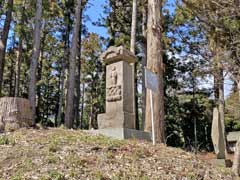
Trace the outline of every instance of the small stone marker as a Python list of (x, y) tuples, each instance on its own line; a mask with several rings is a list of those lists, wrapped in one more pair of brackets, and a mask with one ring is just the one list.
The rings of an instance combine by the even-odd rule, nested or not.
[(220, 121), (219, 112), (217, 108), (214, 108), (213, 113), (212, 130), (211, 134), (212, 140), (214, 147), (214, 149), (218, 159), (225, 159), (225, 138), (223, 132), (222, 126)]
[(149, 133), (135, 130), (136, 125), (135, 122), (135, 110), (134, 103), (135, 99), (134, 94), (134, 76), (133, 72), (134, 64), (136, 61), (136, 57), (130, 52), (121, 46), (119, 47), (110, 47), (106, 52), (102, 54), (101, 58), (106, 65), (106, 113), (98, 115), (98, 128), (100, 129), (94, 132), (114, 137), (121, 139), (131, 138), (146, 139), (151, 139)]
[(7, 97), (2, 97), (4, 98), (0, 98), (0, 132), (7, 131), (12, 131), (18, 129), (22, 127), (28, 127), (32, 125), (32, 119), (33, 119), (29, 101), (28, 100), (23, 98)]

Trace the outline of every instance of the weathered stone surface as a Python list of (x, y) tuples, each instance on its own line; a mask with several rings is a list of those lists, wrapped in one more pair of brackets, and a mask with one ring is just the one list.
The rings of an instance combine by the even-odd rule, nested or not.
[(211, 135), (213, 144), (214, 145), (214, 149), (218, 159), (225, 159), (225, 138), (223, 133), (222, 126), (220, 121), (219, 112), (217, 108), (214, 108), (213, 114), (212, 129)]
[(116, 112), (103, 114), (98, 115), (98, 126), (100, 129), (109, 128), (125, 128), (134, 129), (135, 127), (135, 122), (133, 121), (135, 118), (134, 114), (132, 113), (125, 112), (119, 111), (121, 112), (114, 111)]
[(107, 64), (111, 64), (118, 61), (124, 61), (128, 63), (134, 63), (136, 62), (136, 58), (133, 53), (129, 51), (122, 46), (118, 47), (116, 47), (112, 46), (108, 48), (106, 52), (105, 52), (101, 55), (101, 59)]
[(232, 170), (236, 177), (239, 177), (240, 173), (240, 139), (237, 141), (236, 148), (234, 155)]
[(130, 52), (122, 47), (110, 47), (102, 56), (102, 60), (107, 64), (106, 71), (106, 114), (98, 114), (98, 125), (99, 129), (110, 128), (124, 128), (135, 129), (135, 120), (134, 97), (134, 77), (133, 66), (129, 63), (134, 63), (136, 60), (135, 56)]
[(27, 99), (10, 97), (2, 97), (4, 98), (0, 98), (0, 132), (7, 131), (12, 131), (22, 127), (28, 127), (32, 125), (32, 114), (29, 101)]

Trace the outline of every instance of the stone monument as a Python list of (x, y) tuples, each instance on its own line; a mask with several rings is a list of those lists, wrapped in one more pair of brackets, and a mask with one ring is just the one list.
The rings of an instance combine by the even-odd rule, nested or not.
[(98, 132), (105, 135), (115, 137), (121, 139), (131, 138), (144, 139), (150, 139), (150, 134), (146, 132), (140, 131), (135, 130), (136, 126), (135, 121), (135, 110), (134, 103), (135, 99), (134, 94), (134, 76), (133, 72), (134, 64), (136, 61), (136, 57), (130, 52), (121, 46), (119, 47), (110, 47), (106, 52), (102, 54), (101, 59), (105, 63), (106, 67), (106, 113), (98, 115)]
[(4, 98), (0, 98), (0, 132), (7, 131), (12, 131), (18, 129), (22, 127), (28, 127), (32, 125), (32, 122), (33, 118), (29, 100), (23, 98), (9, 97), (2, 97)]
[(220, 121), (219, 112), (217, 108), (214, 108), (213, 114), (212, 129), (211, 135), (213, 144), (214, 145), (214, 149), (218, 159), (225, 159), (225, 150), (226, 152), (225, 145), (225, 139), (223, 131), (222, 123)]

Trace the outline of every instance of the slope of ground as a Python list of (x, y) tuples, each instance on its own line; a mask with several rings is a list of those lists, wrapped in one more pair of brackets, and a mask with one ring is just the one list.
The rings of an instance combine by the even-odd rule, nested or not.
[(216, 168), (209, 164), (197, 159), (194, 155), (185, 152), (179, 149), (166, 147), (162, 145), (153, 146), (149, 143), (140, 141), (123, 141), (110, 139), (102, 136), (90, 135), (84, 132), (78, 131), (59, 129), (37, 130), (30, 130), (22, 129), (15, 132), (4, 135), (0, 135), (0, 180), (32, 180), (36, 179), (43, 180), (63, 180), (67, 179), (72, 180), (77, 180), (81, 179), (86, 180), (106, 180), (110, 179), (115, 180), (125, 179), (140, 180), (154, 179), (165, 180), (200, 180), (204, 179), (208, 180), (232, 180), (231, 172), (224, 168)]

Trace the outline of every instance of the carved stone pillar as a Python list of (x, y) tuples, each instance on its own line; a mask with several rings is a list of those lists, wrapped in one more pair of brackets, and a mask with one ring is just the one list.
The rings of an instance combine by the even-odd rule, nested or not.
[(110, 47), (106, 52), (102, 54), (101, 58), (106, 65), (106, 114), (98, 114), (98, 125), (99, 129), (110, 128), (124, 128), (135, 129), (135, 110), (133, 102), (134, 102), (134, 86), (132, 82), (134, 81), (134, 75), (132, 69), (133, 65), (136, 61), (136, 57), (129, 51), (125, 49), (121, 46), (122, 47)]

